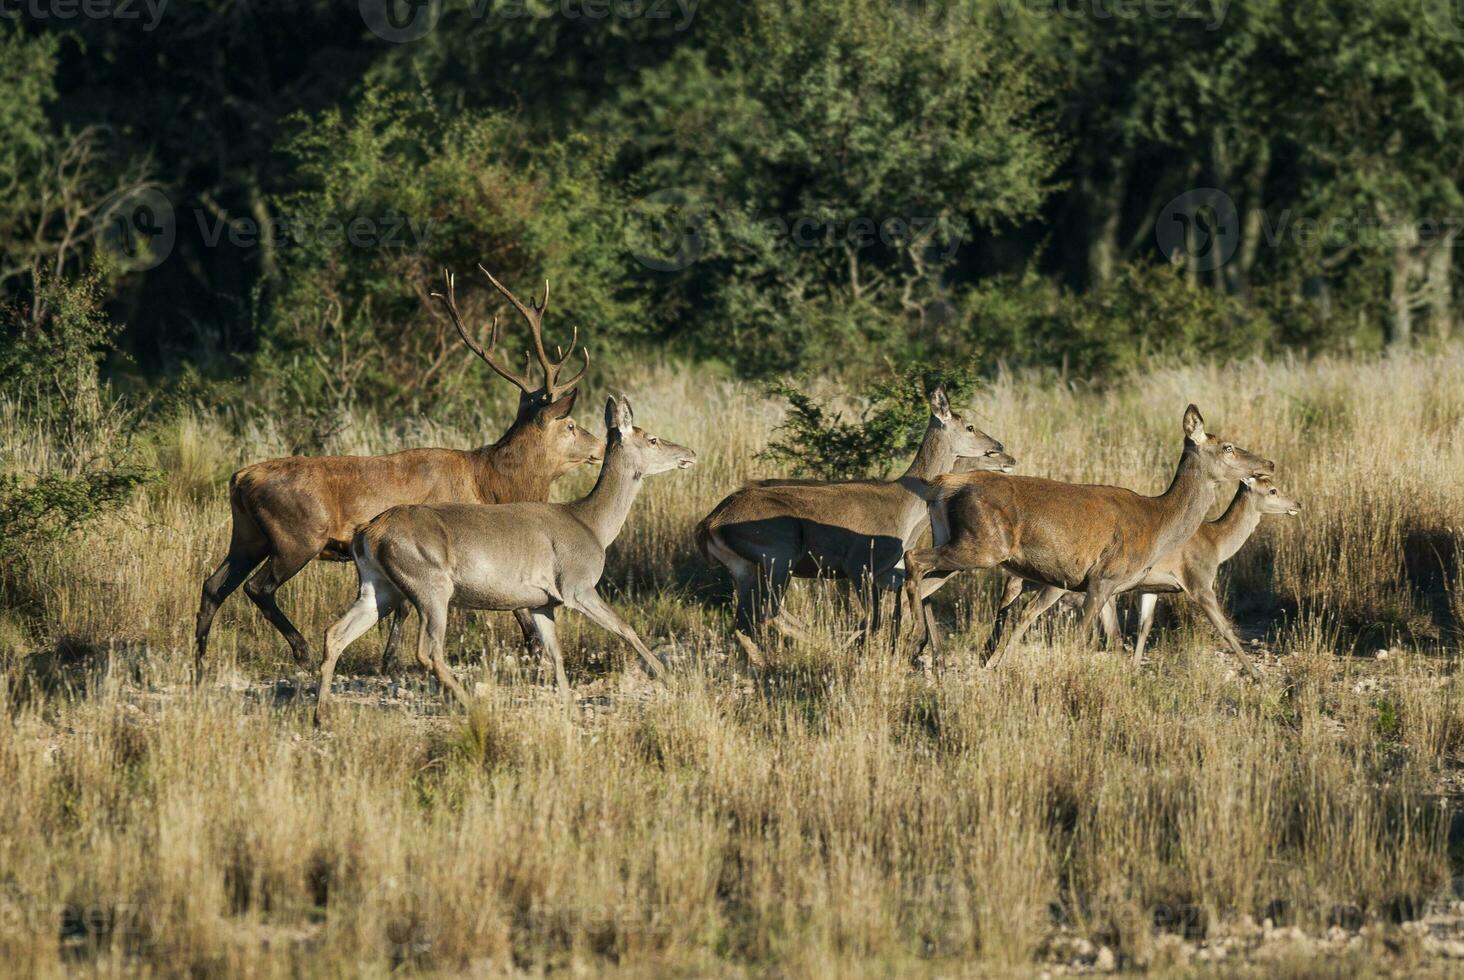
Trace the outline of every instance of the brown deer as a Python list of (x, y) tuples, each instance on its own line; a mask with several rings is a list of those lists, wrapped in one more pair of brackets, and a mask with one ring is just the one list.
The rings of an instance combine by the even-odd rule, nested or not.
[[(582, 349), (584, 365), (567, 381), (560, 374), (575, 352), (578, 330), (563, 358), (550, 358), (543, 339), (542, 318), (550, 297), (547, 282), (542, 302), (525, 304), (480, 265), (489, 282), (527, 322), (544, 380), (541, 385), (511, 370), (497, 359), (498, 319), (494, 318), (486, 351), (465, 328), (455, 301), (455, 277), (444, 271), (444, 293), (435, 293), (467, 347), (520, 392), (516, 420), (498, 441), (475, 450), (417, 449), (374, 457), (288, 457), (251, 465), (236, 472), (229, 481), (233, 528), (228, 553), (204, 584), (196, 624), (196, 678), (202, 678), (209, 631), (219, 605), (263, 562), (244, 587), (247, 595), (287, 640), (299, 665), (312, 663), (309, 644), (275, 602), (277, 590), (313, 560), (348, 561), (348, 545), (357, 527), (391, 507), (407, 503), (546, 501), (554, 481), (578, 466), (599, 459), (603, 442), (571, 418), (579, 384), (589, 367), (589, 352)], [(401, 618), (393, 622), (383, 663), (389, 668), (400, 636)], [(527, 639), (535, 634), (527, 613), (516, 611)]]
[[(767, 665), (754, 636), (764, 617), (782, 635), (806, 640), (806, 632), (783, 611), (783, 599), (792, 578), (844, 578), (882, 590), (897, 590), (903, 575), (900, 558), (924, 530), (927, 508), (920, 491), (928, 480), (948, 471), (961, 459), (992, 458), (993, 464), (1008, 468), (1014, 463), (998, 442), (952, 411), (944, 389), (937, 388), (930, 398), (931, 415), (921, 447), (904, 475), (894, 481), (860, 480), (826, 483), (807, 481), (764, 481), (745, 486), (724, 499), (696, 528), (696, 542), (703, 556), (726, 567), (734, 579), (736, 594), (734, 634), (753, 666)], [(879, 629), (878, 594), (868, 597), (863, 633)]]
[[(938, 636), (927, 598), (959, 571), (1000, 566), (1010, 574), (1047, 588), (1085, 592), (1081, 630), (1086, 641), (1112, 596), (1140, 584), (1156, 562), (1189, 540), (1202, 524), (1219, 482), (1271, 475), (1275, 465), (1219, 436), (1206, 434), (1200, 410), (1190, 404), (1183, 417), (1184, 447), (1172, 482), (1163, 495), (1148, 497), (1120, 487), (1081, 485), (1030, 477), (988, 473), (944, 476), (926, 486), (935, 546), (905, 553), (905, 591), (918, 638), (917, 654), (928, 642), (938, 660)], [(1003, 635), (1009, 607), (998, 620), (995, 632), (996, 657), (1031, 624), (1027, 615), (1009, 636)]]
[(350, 543), (360, 582), (357, 602), (327, 632), (316, 716), (317, 725), (326, 717), (334, 667), (344, 649), (385, 615), (410, 604), (420, 613), (417, 658), (464, 705), (469, 699), (443, 659), (448, 607), (494, 610), (529, 609), (541, 643), (553, 659), (558, 688), (567, 700), (571, 694), (555, 629), (555, 611), (562, 606), (577, 611), (632, 645), (653, 678), (663, 669), (633, 629), (624, 622), (597, 592), (608, 548), (620, 532), (646, 476), (692, 466), (697, 454), (634, 426), (630, 401), (609, 399), (606, 407), (607, 447), (598, 482), (586, 497), (568, 504), (520, 503), (494, 505), (444, 504), (397, 506), (377, 516), (358, 531)]
[[(1258, 527), (1262, 516), (1270, 514), (1298, 515), (1300, 504), (1282, 494), (1267, 477), (1242, 482), (1226, 511), (1216, 520), (1204, 523), (1182, 547), (1160, 559), (1138, 585), (1129, 591), (1140, 593), (1140, 624), (1133, 657), (1136, 664), (1142, 660), (1159, 595), (1183, 593), (1191, 596), (1231, 650), (1243, 662), (1245, 655), (1213, 589), (1219, 566), (1236, 554)], [(1020, 635), (1047, 608), (1071, 593), (1046, 586), (1027, 602), (1016, 630)], [(1111, 646), (1121, 643), (1118, 616), (1112, 599), (1102, 613), (1102, 624)], [(1009, 577), (1000, 607), (1003, 611), (1018, 599), (1025, 583), (1018, 577)]]

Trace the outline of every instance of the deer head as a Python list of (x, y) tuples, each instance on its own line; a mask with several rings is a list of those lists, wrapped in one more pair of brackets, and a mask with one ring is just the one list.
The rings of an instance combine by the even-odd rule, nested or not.
[(1300, 503), (1282, 494), (1268, 477), (1258, 477), (1244, 481), (1261, 514), (1283, 514), (1295, 517), (1300, 511)]
[(464, 326), (455, 299), (455, 276), (444, 269), (444, 292), (431, 294), (441, 302), (465, 344), (497, 374), (519, 388), (519, 401), (515, 428), (530, 426), (537, 430), (548, 457), (560, 463), (558, 470), (562, 472), (601, 458), (604, 446), (598, 438), (578, 425), (571, 416), (578, 395), (577, 386), (589, 369), (590, 357), (587, 349), (581, 348), (583, 363), (579, 370), (566, 380), (561, 377), (564, 368), (574, 355), (579, 333), (576, 327), (567, 352), (555, 359), (549, 356), (543, 336), (542, 319), (549, 300), (549, 285), (546, 280), (543, 301), (524, 303), (480, 264), (479, 269), (499, 293), (516, 309), (529, 325), (534, 353), (544, 378), (541, 385), (532, 381), (531, 355), (525, 351), (525, 368), (522, 374), (511, 369), (496, 357), (499, 323), (495, 315), (489, 333), (489, 343), (486, 351)]
[(1204, 475), (1210, 482), (1239, 481), (1274, 475), (1275, 463), (1237, 446), (1225, 437), (1206, 433), (1203, 419), (1197, 407), (1192, 404), (1187, 407), (1183, 419), (1183, 427), (1186, 438), (1186, 452), (1196, 453), (1202, 465)]
[(944, 386), (938, 386), (929, 396), (931, 415), (930, 425), (940, 427), (946, 436), (956, 457), (960, 459), (978, 459), (989, 456), (992, 470), (1015, 464), (1015, 460), (1005, 454), (1001, 443), (980, 430), (952, 410)]
[(697, 457), (693, 450), (661, 438), (634, 426), (632, 405), (624, 396), (618, 401), (612, 396), (605, 406), (605, 419), (607, 434), (607, 452), (616, 451), (623, 455), (637, 475), (648, 475), (692, 467)]

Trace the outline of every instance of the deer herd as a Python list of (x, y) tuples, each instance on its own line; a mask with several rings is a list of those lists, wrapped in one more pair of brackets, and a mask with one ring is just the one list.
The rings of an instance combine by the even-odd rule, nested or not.
[[(629, 399), (607, 400), (603, 441), (571, 417), (591, 357), (583, 347), (578, 371), (563, 378), (580, 338), (551, 357), (542, 330), (549, 294), (527, 304), (479, 265), (488, 282), (527, 323), (542, 383), (499, 359), (499, 320), (491, 321), (486, 350), (463, 323), (451, 273), (434, 295), (469, 350), (519, 390), (517, 416), (499, 440), (476, 450), (419, 449), (372, 457), (289, 457), (246, 466), (230, 478), (232, 531), (227, 555), (204, 583), (196, 624), (196, 679), (204, 677), (209, 632), (219, 605), (240, 586), (286, 641), (300, 666), (314, 666), (310, 644), (278, 606), (275, 592), (313, 560), (354, 561), (360, 585), (356, 601), (326, 632), (315, 722), (328, 717), (333, 673), (344, 649), (387, 615), (392, 617), (382, 669), (392, 669), (406, 613), (419, 614), (415, 660), (464, 705), (470, 699), (446, 662), (448, 608), (513, 612), (528, 646), (552, 660), (560, 695), (571, 698), (555, 625), (560, 608), (572, 609), (629, 643), (652, 678), (663, 674), (663, 664), (597, 591), (608, 549), (623, 527), (646, 477), (695, 465), (696, 452), (637, 427)], [(1142, 659), (1159, 594), (1183, 593), (1192, 598), (1250, 677), (1257, 676), (1215, 594), (1216, 569), (1240, 549), (1266, 514), (1297, 514), (1300, 506), (1272, 484), (1275, 464), (1208, 430), (1195, 405), (1184, 410), (1182, 447), (1169, 488), (1159, 495), (1017, 475), (1004, 446), (958, 414), (940, 387), (929, 395), (930, 415), (921, 445), (906, 471), (895, 480), (763, 480), (747, 483), (720, 502), (694, 529), (696, 547), (707, 560), (728, 570), (735, 587), (734, 637), (753, 669), (766, 669), (768, 628), (787, 638), (808, 639), (810, 631), (785, 608), (786, 589), (798, 578), (840, 578), (854, 584), (865, 613), (854, 639), (873, 636), (881, 627), (881, 593), (894, 594), (893, 644), (940, 663), (940, 640), (929, 598), (960, 571), (1000, 567), (1007, 580), (983, 659), (992, 668), (1045, 610), (1070, 593), (1081, 595), (1081, 636), (1090, 643), (1100, 625), (1109, 646), (1122, 647), (1115, 597), (1129, 591), (1139, 595), (1140, 623), (1133, 661)], [(583, 464), (601, 466), (592, 491), (574, 502), (549, 503), (553, 483)], [(1239, 483), (1233, 500), (1218, 520), (1204, 520), (1220, 485)], [(1015, 613), (1026, 584), (1040, 591)]]

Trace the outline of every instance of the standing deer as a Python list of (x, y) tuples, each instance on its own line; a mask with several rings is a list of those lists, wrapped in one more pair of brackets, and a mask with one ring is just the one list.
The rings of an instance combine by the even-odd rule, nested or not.
[[(1275, 465), (1219, 436), (1206, 434), (1200, 410), (1190, 404), (1183, 417), (1184, 447), (1172, 483), (1163, 494), (1151, 498), (1120, 487), (1071, 484), (1030, 477), (985, 473), (940, 477), (926, 488), (935, 545), (905, 554), (906, 600), (915, 616), (919, 650), (929, 642), (938, 660), (938, 636), (927, 598), (959, 571), (1000, 566), (1010, 574), (1052, 590), (1085, 592), (1081, 630), (1086, 641), (1112, 596), (1142, 583), (1156, 562), (1188, 541), (1200, 527), (1220, 482), (1270, 476)], [(993, 635), (994, 665), (1007, 645), (1016, 642), (1042, 609), (1027, 610), (1013, 632), (1005, 634), (1008, 606), (999, 618)]]
[(568, 504), (520, 503), (494, 505), (446, 504), (396, 506), (374, 518), (354, 535), (350, 546), (360, 582), (358, 600), (327, 632), (316, 716), (317, 725), (325, 720), (334, 668), (343, 650), (384, 616), (410, 604), (418, 610), (420, 621), (416, 657), (465, 706), (469, 699), (443, 658), (449, 606), (497, 611), (531, 609), (533, 625), (545, 650), (552, 656), (559, 690), (567, 700), (570, 690), (555, 629), (555, 613), (562, 606), (575, 610), (630, 643), (654, 678), (662, 669), (640, 638), (597, 593), (607, 549), (620, 532), (646, 476), (694, 465), (695, 452), (634, 427), (630, 401), (609, 399), (606, 406), (607, 447), (598, 482), (586, 497)]
[[(245, 586), (245, 592), (289, 643), (296, 661), (303, 666), (312, 662), (308, 643), (277, 604), (276, 591), (313, 560), (349, 561), (348, 545), (357, 527), (390, 507), (402, 504), (457, 501), (479, 503), (547, 500), (554, 481), (579, 465), (598, 460), (603, 447), (599, 438), (578, 426), (571, 416), (579, 384), (589, 367), (589, 352), (583, 349), (584, 366), (566, 381), (560, 373), (574, 353), (577, 329), (567, 354), (557, 360), (548, 355), (542, 333), (542, 318), (548, 303), (548, 283), (542, 301), (526, 305), (481, 266), (491, 285), (527, 320), (544, 381), (539, 386), (497, 360), (498, 320), (494, 318), (486, 352), (465, 328), (455, 302), (455, 277), (444, 271), (445, 293), (433, 295), (440, 300), (466, 346), (501, 377), (519, 388), (516, 420), (497, 442), (475, 450), (417, 449), (376, 457), (288, 457), (247, 466), (230, 477), (230, 499), (233, 525), (228, 554), (204, 584), (196, 624), (196, 678), (202, 680), (209, 631), (219, 605), (263, 562)], [(393, 621), (383, 665), (391, 664), (402, 626), (400, 617)], [(535, 633), (526, 612), (516, 611), (527, 642)]]
[[(931, 415), (921, 447), (904, 475), (893, 481), (859, 480), (830, 483), (806, 481), (766, 481), (747, 485), (725, 498), (696, 528), (696, 542), (703, 556), (728, 568), (736, 587), (735, 636), (754, 667), (767, 664), (753, 636), (762, 616), (785, 637), (806, 638), (805, 632), (783, 609), (783, 598), (792, 578), (845, 578), (883, 590), (897, 590), (903, 575), (900, 558), (924, 530), (927, 508), (919, 490), (931, 479), (949, 471), (960, 459), (989, 460), (993, 466), (1009, 468), (1014, 463), (999, 443), (952, 411), (944, 389), (937, 388), (930, 398)], [(869, 597), (863, 631), (879, 628), (879, 603), (876, 595)]]
[[(1226, 511), (1218, 519), (1203, 524), (1183, 546), (1160, 559), (1138, 585), (1128, 591), (1140, 593), (1140, 619), (1138, 636), (1133, 657), (1136, 664), (1142, 660), (1159, 595), (1184, 593), (1192, 597), (1231, 650), (1239, 659), (1244, 657), (1239, 641), (1215, 594), (1214, 585), (1219, 566), (1234, 556), (1256, 530), (1264, 514), (1297, 515), (1301, 507), (1296, 501), (1281, 494), (1268, 478), (1261, 477), (1242, 482)], [(1069, 593), (1044, 586), (1023, 610), (1019, 633), (1049, 607)], [(1121, 643), (1119, 621), (1112, 599), (1102, 612), (1102, 624), (1111, 646)], [(1009, 576), (1000, 607), (1003, 611), (1020, 597), (1024, 583), (1021, 578)]]

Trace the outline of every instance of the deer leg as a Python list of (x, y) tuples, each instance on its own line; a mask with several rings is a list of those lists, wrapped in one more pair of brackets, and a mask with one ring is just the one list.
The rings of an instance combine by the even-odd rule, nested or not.
[(1007, 575), (1005, 582), (996, 617), (983, 649), (983, 657), (988, 663), (1001, 647), (1002, 640), (1012, 616), (1016, 615), (1015, 604), (1021, 597), (1025, 584), (1023, 579), (1013, 575)]
[(783, 609), (777, 616), (769, 617), (767, 623), (786, 639), (797, 642), (812, 642), (812, 635), (802, 623)]
[(314, 723), (319, 728), (327, 718), (333, 676), (338, 660), (347, 647), (376, 624), (382, 616), (395, 613), (396, 628), (400, 627), (402, 596), (390, 584), (362, 581), (356, 603), (327, 630)]
[(1111, 649), (1122, 650), (1122, 638), (1115, 598), (1111, 598), (1104, 605), (1100, 613), (1100, 620), (1106, 645)]
[(1135, 665), (1141, 663), (1148, 639), (1153, 623), (1158, 597), (1157, 593), (1140, 593), (1140, 615), (1137, 638), (1133, 656)]
[(1261, 676), (1258, 670), (1244, 651), (1228, 619), (1222, 609), (1215, 594), (1211, 588), (1207, 587), (1192, 593), (1193, 597), (1213, 626), (1218, 631), (1249, 677), (1254, 680), (1259, 680)]
[(566, 603), (606, 630), (620, 637), (632, 646), (641, 659), (645, 670), (653, 678), (660, 678), (664, 672), (663, 667), (636, 633), (593, 588)]
[[(808, 627), (801, 618), (796, 615), (784, 604), (779, 607), (777, 615), (768, 619), (768, 623), (783, 636), (788, 639), (801, 642), (815, 642)], [(785, 587), (784, 595), (786, 600), (786, 588), (791, 585), (791, 574), (790, 580)]]
[[(883, 613), (882, 604), (885, 594), (891, 594), (894, 599), (892, 618), (892, 645), (897, 649), (903, 627), (904, 586), (906, 575), (903, 563), (899, 562), (872, 577), (861, 594), (869, 613), (866, 635), (876, 635), (881, 628)], [(923, 588), (928, 588), (932, 582), (932, 577), (924, 579)]]
[(1090, 581), (1083, 603), (1083, 613), (1079, 628), (1083, 646), (1091, 645), (1099, 626), (1103, 608), (1110, 601), (1115, 588), (1111, 581), (1100, 578)]
[(717, 545), (717, 538), (713, 536), (712, 555), (726, 567), (732, 578), (735, 586), (733, 635), (751, 666), (758, 671), (767, 668), (767, 660), (754, 638), (759, 620), (756, 598), (757, 569), (755, 565), (731, 549)]
[(521, 630), (523, 638), (524, 649), (529, 653), (537, 657), (543, 652), (541, 636), (529, 610), (520, 609), (512, 612)]
[(391, 619), (386, 645), (382, 654), (380, 670), (381, 674), (388, 675), (394, 672), (399, 666), (398, 650), (400, 646), (404, 623), (407, 615), (407, 609), (405, 605), (401, 605), (395, 611)]
[(558, 641), (554, 606), (545, 606), (530, 611), (531, 620), (538, 639), (553, 662), (556, 678), (556, 687), (567, 708), (573, 706), (574, 699), (564, 666), (562, 651)]
[[(985, 664), (987, 668), (994, 669), (1008, 650), (1020, 640), (1040, 615), (1061, 599), (1066, 594), (1066, 590), (1056, 587), (1044, 587), (1027, 602), (1010, 633), (1005, 634), (999, 644), (992, 651)], [(1010, 613), (1010, 607), (1005, 611)]]
[(312, 659), (308, 642), (278, 606), (275, 596), (276, 591), (315, 557), (315, 552), (306, 553), (303, 549), (287, 555), (276, 551), (248, 581), (244, 587), (245, 592), (270, 622), (286, 639), (298, 664), (303, 667), (311, 663)]
[[(946, 554), (947, 546), (925, 549), (913, 549), (904, 553), (904, 598), (915, 636), (915, 644), (911, 660), (920, 658), (927, 646), (931, 648), (932, 661), (938, 661), (940, 656), (939, 647), (940, 642), (931, 604), (926, 600), (944, 581), (960, 570)], [(925, 576), (945, 573), (938, 584), (927, 592)]]
[(207, 644), (211, 626), (218, 608), (248, 577), (264, 558), (269, 548), (261, 542), (254, 547), (240, 547), (235, 543), (231, 543), (230, 551), (216, 569), (203, 584), (200, 604), (196, 619), (195, 635), (196, 645), (195, 682), (202, 683)]
[(750, 572), (746, 574), (734, 574), (736, 593), (734, 620), (734, 636), (751, 665), (760, 670), (767, 668), (767, 660), (754, 639), (757, 623), (756, 587), (753, 576)]
[(807, 635), (798, 636), (786, 622), (780, 622), (783, 596), (791, 579), (791, 567), (787, 566), (780, 572), (775, 558), (765, 566), (747, 563), (746, 567), (733, 569), (738, 595), (734, 633), (753, 667), (764, 669), (768, 661), (758, 646), (756, 637), (760, 626), (770, 622), (779, 633), (793, 639), (808, 639)]
[(443, 687), (465, 707), (471, 703), (466, 691), (454, 675), (445, 658), (445, 642), (448, 619), (448, 601), (444, 598), (431, 597), (417, 603), (420, 620), (417, 655), (419, 662), (430, 665), (431, 670)]
[(790, 636), (791, 627), (785, 622), (780, 622), (783, 617), (783, 605), (792, 576), (791, 562), (782, 564), (781, 570), (778, 562), (775, 558), (763, 569), (758, 577), (760, 595), (759, 597), (766, 610), (766, 622), (770, 622), (783, 635), (795, 639), (808, 639), (806, 634), (802, 637)]

